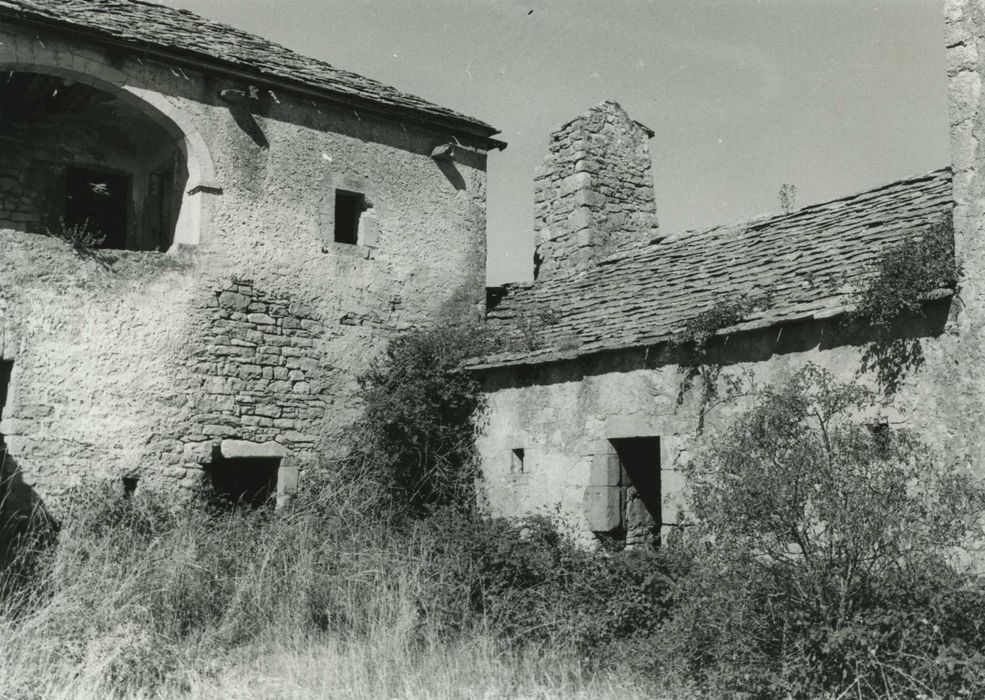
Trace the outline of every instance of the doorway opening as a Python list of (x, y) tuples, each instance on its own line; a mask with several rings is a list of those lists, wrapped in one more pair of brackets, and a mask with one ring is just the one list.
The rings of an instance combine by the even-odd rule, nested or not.
[[(0, 360), (0, 422), (4, 417), (4, 413), (6, 409), (13, 368), (13, 362)], [(0, 466), (1, 468), (6, 458), (6, 447), (4, 435), (0, 431)]]
[(619, 479), (620, 495), (620, 525), (617, 536), (628, 544), (640, 544), (650, 540), (658, 543), (662, 513), (660, 443), (659, 437), (636, 437), (632, 438), (614, 439), (610, 441), (618, 457), (621, 466)]

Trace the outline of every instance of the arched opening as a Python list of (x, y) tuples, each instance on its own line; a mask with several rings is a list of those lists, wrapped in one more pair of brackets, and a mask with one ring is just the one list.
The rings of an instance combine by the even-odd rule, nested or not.
[(167, 251), (175, 242), (196, 243), (200, 241), (198, 202), (189, 202), (188, 188), (201, 183), (202, 163), (189, 162), (189, 147), (184, 133), (170, 119), (132, 93), (71, 75), (57, 75), (28, 68), (0, 72), (0, 226), (30, 232), (51, 233), (94, 248)]

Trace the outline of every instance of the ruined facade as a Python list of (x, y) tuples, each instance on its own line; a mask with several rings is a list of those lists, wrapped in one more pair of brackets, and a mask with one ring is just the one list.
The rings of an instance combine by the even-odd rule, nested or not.
[[(978, 0), (950, 0), (946, 3), (952, 147), (952, 166), (837, 200), (732, 226), (668, 235), (656, 228), (648, 169), (633, 164), (646, 157), (641, 127), (609, 102), (591, 109), (552, 135), (538, 190), (536, 233), (539, 273), (532, 284), (507, 285), (490, 293), (489, 324), (514, 341), (510, 350), (473, 360), (470, 366), (483, 382), (490, 407), (479, 442), (488, 508), (502, 515), (556, 514), (587, 543), (613, 537), (631, 544), (654, 541), (682, 522), (682, 465), (690, 458), (700, 423), (708, 434), (727, 424), (749, 401), (704, 403), (698, 390), (681, 393), (683, 349), (674, 342), (690, 321), (717, 304), (738, 300), (757, 301), (739, 323), (719, 330), (712, 351), (723, 373), (750, 389), (784, 381), (809, 361), (827, 369), (843, 380), (872, 381), (858, 370), (872, 333), (844, 321), (881, 252), (940, 227), (952, 227), (963, 272), (956, 289), (938, 289), (924, 301), (924, 314), (901, 323), (900, 338), (918, 338), (927, 361), (872, 420), (910, 427), (985, 475), (985, 442), (979, 425), (985, 404), (983, 340), (985, 260), (985, 195), (981, 180), (985, 124), (981, 106), (985, 27), (985, 4)], [(615, 191), (633, 195), (641, 217), (596, 216)], [(570, 139), (603, 153), (624, 153), (630, 166), (588, 168), (588, 147), (566, 145)]]
[(286, 496), (303, 473), (335, 455), (357, 410), (354, 380), (385, 341), (400, 330), (441, 319), (479, 316), (484, 299), (486, 153), (501, 146), (492, 126), (189, 13), (135, 0), (0, 0), (0, 374), (6, 470), (19, 470), (25, 484), (46, 502), (90, 477), (126, 480), (127, 488), (156, 488), (180, 494), (210, 478), (220, 489), (276, 489)]

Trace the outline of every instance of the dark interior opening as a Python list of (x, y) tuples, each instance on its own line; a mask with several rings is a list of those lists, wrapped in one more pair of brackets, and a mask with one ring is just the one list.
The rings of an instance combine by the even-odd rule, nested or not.
[[(188, 175), (187, 160), (176, 135), (166, 127), (163, 115), (159, 119), (135, 107), (118, 95), (63, 77), (17, 71), (0, 73), (0, 153), (0, 202), (0, 227), (27, 232), (52, 234), (65, 239), (77, 247), (165, 251), (172, 246)], [(85, 224), (96, 237), (105, 236), (101, 244), (93, 245), (90, 236), (78, 235)]]
[(335, 209), (335, 241), (341, 243), (356, 244), (358, 240), (359, 223), (361, 215), (365, 208), (365, 198), (362, 194), (338, 190), (336, 194)]
[(248, 458), (226, 458), (219, 454), (215, 454), (209, 471), (209, 475), (215, 499), (217, 503), (226, 507), (232, 507), (240, 504), (254, 508), (260, 507), (276, 494), (280, 457)]
[(137, 488), (139, 481), (139, 477), (123, 477), (122, 480), (123, 494), (125, 498), (129, 498), (133, 496)]
[(621, 486), (624, 490), (623, 511), (624, 530), (631, 528), (633, 523), (626, 522), (627, 508), (626, 500), (632, 489), (642, 502), (657, 527), (661, 524), (662, 508), (660, 469), (660, 437), (640, 437), (611, 440), (622, 466)]
[[(0, 361), (0, 420), (4, 419), (4, 411), (7, 403), (9, 388), (13, 367), (13, 361)], [(0, 431), (0, 462), (2, 462), (5, 454), (5, 442), (3, 433)]]
[(130, 176), (87, 168), (67, 167), (65, 174), (65, 229), (83, 227), (103, 240), (92, 247), (109, 249), (125, 249), (127, 241), (127, 214), (130, 195)]
[(525, 472), (525, 448), (515, 448), (511, 450), (511, 472), (515, 474), (521, 474)]

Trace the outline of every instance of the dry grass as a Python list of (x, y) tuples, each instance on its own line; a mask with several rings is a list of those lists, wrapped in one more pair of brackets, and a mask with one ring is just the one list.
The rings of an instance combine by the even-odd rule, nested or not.
[[(578, 655), (561, 630), (536, 644), (513, 646), (467, 602), (470, 588), (459, 579), (465, 568), (439, 545), (440, 531), (426, 527), (395, 528), (373, 520), (354, 492), (313, 500), (285, 514), (245, 513), (213, 517), (200, 508), (172, 513), (145, 499), (127, 503), (104, 492), (77, 505), (55, 548), (40, 552), (42, 577), (8, 595), (0, 612), (0, 698), (542, 698), (653, 697), (655, 688), (637, 673), (608, 669)], [(433, 615), (434, 600), (448, 601), (449, 608)]]

